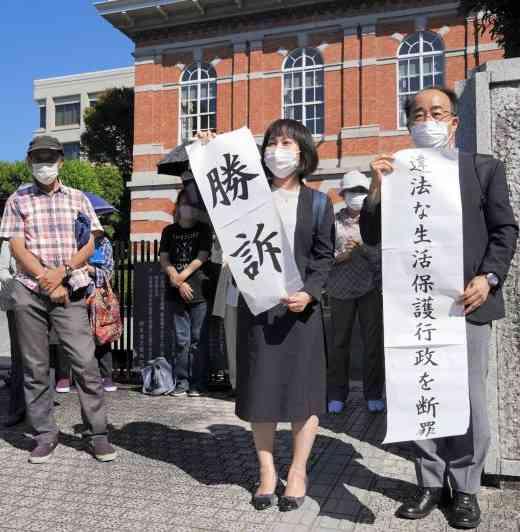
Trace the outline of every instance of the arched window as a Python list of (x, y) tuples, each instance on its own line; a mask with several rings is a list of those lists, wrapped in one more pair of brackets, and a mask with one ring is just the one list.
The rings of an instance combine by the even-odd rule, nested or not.
[(399, 119), (399, 127), (406, 127), (406, 117), (404, 111), (404, 105), (408, 97), (427, 87), (435, 85), (442, 85), (444, 78), (444, 46), (441, 36), (435, 33), (427, 31), (421, 31), (405, 37), (398, 50), (399, 64), (398, 97)]
[(194, 63), (183, 71), (181, 78), (181, 136), (183, 141), (188, 141), (199, 131), (216, 131), (216, 95), (217, 87), (215, 70), (211, 65), (198, 63)]
[(324, 130), (324, 71), (323, 60), (318, 49), (311, 48), (300, 48), (290, 53), (283, 64), (284, 81), (283, 92), (283, 112), (284, 118), (290, 118), (302, 122), (314, 135), (323, 134)]

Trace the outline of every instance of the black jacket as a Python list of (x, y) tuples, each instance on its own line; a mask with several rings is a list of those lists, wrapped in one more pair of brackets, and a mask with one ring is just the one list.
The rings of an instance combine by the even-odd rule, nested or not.
[(318, 222), (315, 236), (313, 233), (312, 190), (306, 186), (301, 186), (297, 210), (297, 221), (295, 231), (295, 246), (294, 250), (295, 260), (304, 284), (303, 290), (312, 296), (316, 301), (320, 301), (322, 292), (327, 280), (334, 261), (334, 215), (331, 200), (327, 198), (323, 219)]
[[(497, 275), (500, 282), (499, 286), (491, 291), (486, 302), (467, 317), (468, 321), (478, 324), (488, 323), (505, 316), (504, 303), (501, 288), (505, 280), (516, 246), (518, 235), (518, 227), (510, 204), (509, 195), (504, 166), (502, 162), (490, 156), (476, 155), (459, 152), (459, 177), (461, 194), (463, 227), (463, 243), (464, 280), (466, 285), (477, 275), (491, 272)], [(368, 244), (373, 245), (381, 241), (381, 204), (371, 206), (365, 201), (360, 217), (360, 229), (363, 240)]]

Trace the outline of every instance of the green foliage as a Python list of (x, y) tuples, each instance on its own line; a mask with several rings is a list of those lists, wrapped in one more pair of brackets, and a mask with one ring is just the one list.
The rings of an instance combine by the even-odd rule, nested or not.
[[(123, 198), (124, 182), (118, 168), (108, 165), (95, 165), (85, 160), (66, 160), (60, 171), (60, 179), (66, 185), (80, 190), (97, 194), (116, 207), (120, 207)], [(8, 162), (0, 160), (0, 194), (11, 194), (22, 183), (32, 181), (32, 175), (25, 161)], [(108, 235), (112, 237), (119, 232), (120, 215), (112, 215), (103, 222)]]
[(82, 151), (89, 160), (96, 163), (111, 164), (118, 168), (125, 181), (130, 179), (132, 173), (134, 106), (134, 90), (130, 88), (115, 88), (107, 91), (100, 96), (95, 106), (88, 108), (85, 112), (84, 117), (86, 130), (81, 137)]
[(463, 14), (466, 15), (482, 12), (483, 16), (479, 24), (479, 29), (483, 34), (490, 25), (491, 35), (504, 50), (504, 54), (506, 58), (516, 57), (520, 56), (520, 32), (518, 32), (518, 25), (520, 21), (520, 3), (516, 0), (461, 0), (460, 9)]

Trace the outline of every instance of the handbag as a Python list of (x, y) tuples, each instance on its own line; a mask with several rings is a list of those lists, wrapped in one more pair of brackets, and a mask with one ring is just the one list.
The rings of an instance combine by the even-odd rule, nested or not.
[(109, 279), (105, 276), (104, 282), (102, 286), (96, 288), (90, 299), (90, 307), (91, 311), (90, 315), (92, 331), (97, 345), (103, 345), (116, 341), (121, 337), (123, 330), (123, 325), (121, 317), (119, 300), (112, 288)]
[(147, 362), (146, 366), (141, 369), (142, 381), (143, 381), (142, 394), (155, 396), (168, 394), (175, 389), (175, 383), (174, 372), (169, 362), (163, 357), (158, 357)]

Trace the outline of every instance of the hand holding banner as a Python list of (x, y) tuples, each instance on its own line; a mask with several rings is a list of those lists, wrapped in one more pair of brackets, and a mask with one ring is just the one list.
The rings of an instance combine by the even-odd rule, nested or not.
[(187, 147), (191, 168), (212, 223), (238, 287), (253, 314), (257, 315), (277, 305), (280, 299), (297, 291), (303, 286), (288, 240), (275, 207), (269, 186), (253, 136), (246, 127), (232, 132), (220, 135), (206, 144), (199, 142)]
[(394, 171), (383, 179), (382, 192), (382, 254), (386, 383), (388, 411), (388, 426), (385, 443), (441, 437), (464, 434), (469, 426), (469, 400), (466, 332), (464, 310), (459, 300), (464, 291), (463, 261), (462, 216), (458, 160), (434, 149), (410, 149), (395, 153)]

